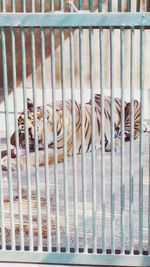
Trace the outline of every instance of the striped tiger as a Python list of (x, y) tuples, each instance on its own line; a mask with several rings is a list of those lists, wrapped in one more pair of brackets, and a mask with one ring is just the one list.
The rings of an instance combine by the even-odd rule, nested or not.
[[(46, 131), (48, 150), (48, 158), (49, 164), (54, 164), (54, 138), (53, 107), (51, 104), (47, 104), (45, 113), (44, 112), (43, 106), (38, 106), (36, 110), (37, 112), (37, 127), (36, 131), (38, 142), (39, 165), (45, 165), (44, 140), (44, 132)], [(73, 147), (72, 136), (73, 132), (72, 125), (72, 100), (66, 100), (66, 119), (63, 123), (63, 103), (60, 101), (56, 102), (56, 119), (57, 141), (58, 162), (62, 162), (64, 159), (64, 151), (63, 147), (64, 141), (63, 137), (64, 135), (64, 126), (66, 130), (67, 156), (72, 156), (73, 152)], [(104, 131), (105, 151), (111, 151), (111, 98), (107, 96), (104, 96), (104, 126), (101, 121), (102, 114), (101, 105), (102, 100), (100, 94), (95, 94), (94, 110), (95, 116), (94, 115), (95, 133), (94, 140), (96, 149), (100, 149), (101, 145), (102, 134), (101, 130), (103, 126)], [(76, 153), (80, 154), (84, 148), (85, 153), (92, 150), (92, 129), (91, 118), (92, 120), (91, 111), (91, 101), (84, 104), (84, 134), (85, 138), (84, 147), (83, 149), (81, 139), (82, 132), (81, 121), (82, 119), (81, 104), (75, 101), (75, 117), (76, 121), (75, 125), (76, 143)], [(28, 98), (27, 103), (28, 128), (30, 159), (31, 166), (35, 166), (35, 150), (34, 107), (32, 101)], [(21, 169), (25, 169), (26, 162), (25, 149), (26, 151), (25, 132), (25, 115), (24, 112), (19, 115), (18, 122), (18, 132), (20, 152), (20, 165)], [(114, 98), (114, 127), (115, 149), (119, 146), (121, 137), (121, 98)], [(124, 137), (125, 141), (130, 140), (130, 103), (124, 102)], [(134, 139), (137, 139), (140, 133), (140, 103), (136, 100), (134, 100)], [(7, 155), (2, 158), (2, 166), (4, 170), (8, 169)], [(12, 146), (16, 147), (15, 131), (10, 138)], [(16, 160), (15, 157), (12, 161), (12, 169), (16, 171)], [(44, 114), (46, 113), (46, 128), (44, 128)]]

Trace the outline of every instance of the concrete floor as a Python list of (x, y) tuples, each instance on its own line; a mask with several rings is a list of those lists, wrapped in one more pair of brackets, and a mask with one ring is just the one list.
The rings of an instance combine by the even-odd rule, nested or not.
[[(149, 191), (150, 149), (150, 133), (144, 133), (144, 144), (143, 169), (144, 173), (143, 178), (143, 201), (144, 205), (143, 210), (143, 250), (147, 251), (148, 243), (148, 195)], [(133, 225), (133, 245), (135, 250), (138, 250), (139, 242), (138, 238), (139, 232), (139, 148), (139, 140), (135, 140), (133, 148), (134, 152), (132, 164), (134, 177)], [(121, 183), (121, 165), (120, 150), (115, 153), (114, 170), (114, 174), (115, 223), (115, 245), (116, 249), (121, 249), (121, 236), (120, 232), (121, 224), (121, 195), (120, 191)], [(88, 248), (92, 248), (93, 241), (92, 236), (92, 224), (93, 220), (92, 213), (92, 168), (91, 153), (85, 153), (86, 171), (86, 212), (87, 234), (87, 242)], [(130, 222), (130, 210), (129, 206), (130, 200), (129, 151), (130, 147), (129, 141), (125, 146), (124, 177), (125, 198), (124, 217), (125, 249), (129, 249), (130, 241), (130, 234), (129, 230)], [(102, 183), (101, 174), (101, 151), (96, 151), (95, 159), (96, 171), (96, 212), (97, 248), (102, 248), (102, 208), (101, 187)], [(105, 185), (106, 225), (106, 245), (109, 250), (111, 247), (111, 164), (111, 153), (105, 153)], [(68, 158), (67, 165), (68, 193), (68, 200), (69, 236), (70, 246), (74, 248), (74, 213), (73, 184), (73, 173), (72, 158)], [(78, 201), (77, 205), (78, 209), (78, 225), (79, 247), (83, 248), (83, 192), (81, 155), (77, 155), (77, 195)], [(59, 207), (58, 205), (60, 226), (60, 243), (63, 248), (65, 245), (65, 217), (64, 194), (64, 187), (63, 164), (58, 164), (57, 169), (58, 177)], [(54, 166), (49, 166), (50, 201), (51, 223), (51, 228), (52, 246), (56, 245), (56, 223), (55, 212), (56, 212), (55, 191)], [(47, 246), (46, 223), (46, 205), (45, 182), (45, 178), (44, 167), (39, 167), (40, 186), (39, 190), (41, 195), (41, 213), (43, 246)], [(35, 176), (35, 170), (31, 168), (31, 189), (32, 213), (34, 236), (34, 246), (38, 245), (37, 218), (37, 192)], [(21, 172), (22, 192), (23, 218), (25, 226), (24, 230), (24, 237), (25, 245), (29, 245), (28, 233), (29, 227), (27, 230), (28, 220), (28, 204), (27, 187), (26, 172)], [(11, 245), (10, 232), (9, 190), (8, 188), (8, 173), (3, 171), (3, 182), (4, 196), (5, 216), (6, 238), (6, 244)], [(16, 245), (20, 244), (19, 222), (18, 197), (17, 176), (15, 172), (13, 174), (13, 195), (14, 215), (16, 231)], [(35, 264), (33, 265), (22, 264), (18, 265), (16, 263), (15, 266), (44, 266)], [(5, 144), (5, 140), (3, 138), (3, 148)], [(11, 266), (9, 265), (3, 265), (1, 266)]]

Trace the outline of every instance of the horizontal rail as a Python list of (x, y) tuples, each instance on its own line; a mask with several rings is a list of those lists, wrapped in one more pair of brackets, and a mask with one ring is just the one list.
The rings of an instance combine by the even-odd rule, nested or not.
[(117, 28), (124, 27), (133, 27), (138, 28), (143, 26), (146, 27), (150, 27), (150, 15), (147, 13), (125, 13), (127, 14), (119, 13), (109, 13), (104, 14), (100, 13), (91, 13), (83, 11), (76, 13), (72, 13), (52, 12), (44, 14), (38, 13), (32, 14), (34, 13), (16, 13), (10, 14), (6, 13), (4, 14), (0, 14), (0, 27), (86, 27), (84, 28), (91, 27), (102, 27), (106, 28), (113, 27)]
[(9, 251), (1, 251), (1, 259), (4, 261), (9, 261), (7, 260), (14, 262), (14, 261), (21, 262), (35, 262), (39, 263), (40, 262), (45, 263), (68, 264), (66, 263), (85, 265), (111, 265), (113, 261), (113, 265), (118, 266), (116, 265), (133, 266), (149, 266), (150, 260), (150, 256), (138, 255), (126, 255), (120, 254), (116, 255), (106, 254), (94, 254), (88, 253), (90, 254), (84, 253), (61, 253), (51, 252), (53, 253), (45, 252), (36, 252), (24, 251), (26, 252), (13, 251), (7, 250)]

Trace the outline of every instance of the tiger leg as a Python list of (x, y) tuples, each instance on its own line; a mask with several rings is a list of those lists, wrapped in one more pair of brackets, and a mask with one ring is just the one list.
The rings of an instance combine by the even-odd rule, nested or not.
[[(9, 167), (9, 165), (8, 156), (7, 155), (5, 156), (1, 159), (1, 166), (3, 171), (8, 171)], [(25, 169), (26, 165), (26, 156), (20, 156), (19, 159), (20, 169), (23, 170)], [(10, 163), (11, 165), (11, 169), (14, 171), (18, 170), (17, 169), (17, 162), (16, 158), (11, 158), (11, 162)]]
[(111, 150), (111, 134), (110, 121), (108, 125), (107, 123), (107, 120), (106, 120), (104, 132), (105, 132), (105, 150), (106, 152), (110, 152)]
[[(41, 166), (45, 165), (45, 154), (44, 150), (40, 150), (39, 152), (38, 150), (38, 158), (39, 166)], [(19, 159), (20, 168), (23, 172), (24, 169), (26, 169), (26, 163), (27, 159), (25, 154), (24, 156), (20, 156)], [(2, 170), (7, 171), (9, 166), (8, 161), (8, 156), (6, 156), (2, 158), (1, 161)], [(29, 163), (30, 167), (35, 167), (36, 165), (35, 156), (35, 152), (33, 152), (29, 154)], [(53, 164), (54, 162), (54, 149), (49, 149), (48, 152), (48, 162), (49, 164)], [(61, 150), (58, 150), (58, 163), (63, 162), (64, 158), (63, 153), (63, 149), (59, 149)], [(13, 171), (16, 171), (17, 169), (17, 163), (16, 158), (12, 158), (11, 161), (11, 167)]]
[[(120, 149), (121, 143), (121, 139), (119, 138), (115, 138), (114, 142), (115, 148), (114, 146), (114, 151), (118, 151), (119, 147)], [(105, 144), (105, 151), (107, 152), (111, 152), (112, 148), (112, 147), (111, 143), (108, 142), (106, 146)]]
[[(116, 152), (121, 146), (121, 137), (119, 129), (115, 129), (114, 144), (115, 148), (114, 146), (114, 149)], [(107, 134), (105, 134), (105, 150), (106, 152), (110, 152), (112, 149), (111, 135), (110, 131), (107, 131)]]

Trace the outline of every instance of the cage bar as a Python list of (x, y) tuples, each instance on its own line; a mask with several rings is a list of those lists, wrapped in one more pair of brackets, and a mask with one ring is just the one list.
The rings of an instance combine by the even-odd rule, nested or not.
[[(104, 81), (103, 76), (104, 78), (103, 62), (104, 58), (103, 57), (103, 29), (101, 26), (99, 29), (99, 41), (100, 59), (100, 87), (101, 101), (100, 106), (101, 104), (101, 192), (102, 218), (102, 251), (105, 255), (106, 251), (106, 230), (105, 226), (106, 222), (106, 213), (105, 194), (105, 150), (104, 131), (105, 127), (104, 122), (104, 89), (103, 85)], [(99, 11), (102, 12), (102, 1), (99, 1)]]
[(121, 28), (120, 33), (121, 51), (120, 49), (121, 55), (120, 59), (121, 73), (121, 186), (120, 190), (121, 194), (121, 253), (124, 253), (125, 247), (125, 234), (124, 230), (125, 222), (125, 182), (124, 165), (124, 161), (125, 157), (124, 152), (124, 124), (125, 118), (124, 120), (125, 115), (125, 111), (124, 110), (125, 106), (124, 99), (124, 87), (125, 81), (124, 77), (125, 59), (125, 50), (124, 41), (125, 35), (124, 28)]
[(11, 163), (11, 156), (10, 143), (9, 132), (10, 134), (9, 125), (9, 116), (8, 97), (8, 89), (7, 70), (6, 49), (6, 41), (5, 32), (4, 28), (1, 28), (1, 38), (2, 56), (2, 60), (3, 78), (4, 98), (5, 112), (5, 116), (6, 134), (7, 148), (8, 166), (8, 175), (9, 193), (10, 212), (10, 226), (11, 238), (11, 242), (12, 250), (15, 250), (15, 233), (14, 216), (14, 212), (13, 193), (13, 181)]
[(147, 1), (147, 9), (146, 7), (147, 12), (150, 12), (150, 1), (148, 0)]
[(6, 4), (5, 0), (1, 0), (1, 8), (2, 12), (6, 12)]
[(35, 13), (35, 1), (34, 0), (30, 0), (30, 4), (31, 12)]
[[(70, 1), (58, 0), (59, 11), (54, 12), (56, 4), (54, 0), (48, 2), (51, 12), (46, 12), (47, 6), (45, 0), (41, 0), (37, 5), (33, 0), (29, 2), (31, 12), (27, 13), (28, 5), (26, 0), (21, 1), (22, 12), (18, 12), (18, 7), (15, 0), (11, 0), (9, 6), (11, 12), (7, 13), (7, 1), (0, 0), (2, 12), (0, 18), (0, 25), (2, 53), (5, 116), (8, 163), (8, 184), (10, 211), (10, 247), (7, 247), (7, 239), (5, 221), (6, 217), (4, 199), (5, 181), (2, 180), (4, 176), (0, 168), (0, 232), (1, 236), (0, 255), (4, 261), (22, 261), (69, 264), (89, 264), (93, 265), (106, 264), (146, 266), (150, 261), (150, 186), (146, 187), (147, 199), (144, 195), (145, 191), (144, 164), (144, 136), (143, 132), (144, 110), (144, 53), (145, 29), (150, 30), (150, 21), (148, 12), (139, 12), (144, 8), (149, 10), (149, 1), (142, 2), (137, 0), (132, 7), (132, 0), (122, 1), (116, 1), (116, 6), (112, 6), (114, 1), (109, 0), (103, 5), (104, 1), (98, 0), (98, 12), (93, 12), (94, 1), (90, 0), (86, 4), (84, 0), (79, 0), (79, 12), (75, 13)], [(57, 81), (55, 51), (59, 44), (54, 40), (60, 35), (60, 66), (63, 112), (63, 172), (62, 176), (63, 184), (64, 208), (60, 212), (61, 202), (58, 159), (60, 151), (58, 147), (57, 132), (57, 103), (56, 99)], [(139, 180), (135, 181), (135, 168), (134, 164), (136, 149), (134, 138), (134, 99), (135, 95), (134, 88), (135, 51), (136, 39), (135, 30), (140, 29), (140, 126), (139, 151)], [(25, 124), (25, 138), (26, 158), (19, 155), (19, 150), (17, 92), (17, 59), (15, 38), (19, 28), (21, 48), (21, 67), (23, 91), (23, 108)], [(85, 137), (85, 115), (84, 68), (84, 38), (89, 30), (89, 46), (91, 107), (91, 155), (86, 155), (87, 145)], [(105, 29), (109, 29), (110, 62), (110, 87), (111, 95), (110, 99), (111, 109), (111, 153), (105, 154), (105, 136), (106, 132), (105, 117), (106, 113), (104, 91), (105, 83), (104, 63), (105, 51), (104, 47), (105, 41)], [(37, 111), (36, 68), (40, 62), (36, 58), (36, 27), (39, 28), (41, 47), (41, 61), (42, 95), (44, 118), (43, 126), (44, 130), (44, 150), (39, 152), (38, 145), (37, 120)], [(8, 85), (7, 68), (8, 60), (7, 56), (6, 31), (10, 36), (12, 77), (13, 101), (16, 147), (16, 166), (17, 172), (13, 174), (11, 168), (15, 161), (11, 156), (9, 129)], [(99, 78), (100, 106), (100, 139), (101, 151), (95, 151), (95, 114), (94, 83), (95, 54), (94, 33), (95, 28), (99, 30), (99, 65), (100, 69)], [(31, 71), (34, 113), (34, 124), (35, 154), (30, 154), (29, 144), (27, 98), (27, 48), (26, 44), (28, 33), (31, 47)], [(120, 75), (121, 99), (119, 129), (119, 138), (121, 138), (121, 149), (120, 153), (115, 153), (115, 139), (116, 135), (115, 120), (116, 99), (115, 94), (115, 62), (115, 47), (116, 40), (119, 45)], [(49, 37), (51, 71), (50, 75), (52, 92), (53, 128), (53, 147), (49, 147), (48, 140), (46, 64), (47, 33)], [(72, 123), (71, 128), (73, 154), (71, 160), (67, 160), (67, 118), (68, 107), (66, 85), (65, 81), (66, 75), (65, 57), (68, 51), (70, 58), (70, 75)], [(125, 45), (125, 38), (126, 28), (130, 31), (130, 93), (130, 123), (125, 125), (126, 72)], [(79, 149), (81, 153), (78, 160), (76, 148), (77, 143), (76, 136), (76, 119), (77, 105), (75, 92), (76, 82), (76, 68), (79, 63), (79, 84), (81, 105), (79, 104), (81, 115), (81, 145)], [(32, 196), (30, 160), (34, 156), (35, 164), (35, 179), (37, 202), (37, 239), (33, 234), (34, 207), (32, 201)], [(46, 198), (46, 214), (47, 238), (43, 237), (43, 225), (41, 195), (42, 188), (39, 173), (39, 169), (41, 162), (41, 156), (45, 163), (44, 175), (45, 175), (44, 191)], [(50, 199), (52, 190), (50, 177), (52, 167), (49, 167), (49, 154), (54, 158), (54, 198), (56, 230), (53, 237), (51, 222), (52, 216), (51, 209), (53, 204)], [(22, 187), (24, 176), (27, 188), (28, 222), (29, 232), (26, 239), (24, 228), (24, 217), (22, 193)], [(138, 227), (139, 247), (135, 253), (135, 246), (134, 233), (136, 229), (135, 220), (138, 214), (134, 215), (135, 201), (139, 203), (138, 217), (139, 223)], [(125, 134), (126, 129), (130, 131), (129, 158), (129, 171), (126, 166), (125, 151), (126, 153)], [(13, 179), (17, 175), (18, 205), (18, 214), (14, 213), (15, 203), (13, 196)], [(91, 186), (89, 194), (89, 184), (86, 161), (91, 156), (92, 165)], [(75, 29), (79, 35), (79, 62), (75, 58)], [(73, 195), (70, 202), (69, 161), (72, 166)], [(78, 161), (81, 157), (81, 170), (82, 186), (78, 191)], [(18, 241), (15, 235), (15, 222), (19, 217), (19, 247), (15, 245)], [(21, 159), (25, 159), (26, 173), (22, 175), (21, 168)], [(65, 52), (65, 38), (69, 33), (69, 50)], [(111, 233), (110, 239), (106, 240), (107, 232), (107, 217)], [(148, 205), (148, 213), (145, 218), (144, 198)], [(119, 181), (117, 181), (118, 169), (116, 172), (117, 165), (121, 163)], [(126, 227), (129, 229), (129, 245), (126, 241)], [(96, 170), (97, 154), (101, 169)], [(82, 210), (78, 207), (81, 193), (82, 199)], [(114, 29), (119, 29), (120, 39), (115, 34)], [(70, 12), (64, 12), (64, 7), (68, 4)], [(138, 183), (138, 198), (136, 199), (135, 190)], [(110, 171), (110, 179), (107, 184), (107, 171)], [(86, 220), (92, 211), (92, 215), (90, 223)], [(61, 220), (62, 212), (64, 216), (65, 228)], [(119, 182), (119, 193), (114, 186)], [(115, 162), (119, 154), (121, 162)], [(100, 174), (100, 182), (96, 176), (96, 172)], [(97, 187), (100, 183), (100, 191), (97, 195)], [(112, 12), (117, 6), (118, 14)], [(129, 219), (129, 225), (125, 221), (126, 215)], [(148, 233), (145, 241), (145, 226)], [(86, 7), (89, 3), (89, 10), (82, 10)], [(40, 4), (40, 12), (35, 11)], [(107, 204), (111, 206), (107, 214)], [(131, 12), (136, 5), (136, 12)], [(109, 161), (110, 170), (106, 169)], [(117, 208), (117, 200), (119, 200), (119, 208)], [(91, 203), (93, 209), (88, 209)], [(115, 225), (118, 220), (121, 225)], [(116, 243), (119, 234), (120, 241)], [(97, 232), (101, 225), (100, 234)], [(78, 4), (78, 0), (71, 3)], [(92, 228), (88, 227), (92, 221)], [(73, 212), (68, 208), (73, 207)], [(102, 12), (106, 6), (106, 12)], [(125, 173), (129, 172), (129, 178)], [(107, 191), (110, 194), (107, 199)], [(125, 198), (129, 195), (129, 201)], [(46, 243), (46, 247), (42, 246)]]
[(70, 72), (71, 86), (71, 90), (72, 108), (72, 136), (73, 154), (73, 185), (74, 203), (74, 230), (75, 248), (75, 252), (78, 252), (79, 247), (78, 236), (78, 194), (77, 187), (78, 189), (77, 178), (77, 165), (76, 146), (76, 130), (75, 132), (76, 126), (76, 113), (75, 94), (75, 79), (74, 74), (75, 76), (74, 63), (74, 29), (70, 28)]
[(131, 0), (128, 0), (127, 5), (127, 12), (131, 12)]
[(17, 103), (16, 80), (16, 61), (15, 42), (15, 37), (14, 28), (11, 28), (11, 36), (12, 54), (12, 67), (13, 85), (13, 95), (14, 117), (15, 131), (16, 149), (16, 157), (17, 175), (18, 188), (19, 206), (19, 213), (20, 231), (20, 247), (22, 251), (24, 248), (24, 239), (23, 234), (24, 236), (23, 229), (23, 220), (22, 201), (22, 184), (21, 177), (20, 166), (19, 159), (20, 161), (19, 150), (19, 140), (18, 131), (17, 108)]
[(53, 11), (54, 11), (54, 6), (55, 8), (54, 4), (54, 0), (50, 0), (50, 10)]
[(114, 29), (112, 28), (110, 28), (110, 80), (111, 98), (111, 250), (113, 255), (115, 252), (115, 153), (114, 155), (115, 149), (115, 145), (114, 138), (115, 136), (114, 121), (114, 81), (113, 76), (114, 78)]
[[(6, 248), (6, 242), (5, 237), (6, 239), (5, 232), (5, 223), (4, 208), (4, 194), (3, 179), (2, 168), (0, 167), (0, 208), (1, 206), (0, 211), (0, 220), (1, 224), (0, 222), (1, 228), (1, 240), (0, 238), (1, 242), (0, 251), (0, 253), (2, 249), (4, 251)], [(1, 156), (0, 158), (0, 165), (1, 167)], [(0, 147), (0, 156), (1, 154), (1, 146)], [(1, 142), (0, 144), (1, 145)]]
[(60, 12), (62, 13), (54, 12), (50, 13), (14, 13), (2, 13), (0, 17), (0, 27), (12, 27), (10, 26), (17, 27), (52, 27), (59, 28), (63, 27), (86, 28), (92, 27), (97, 28), (101, 27), (109, 29), (111, 27), (118, 29), (122, 26), (127, 29), (134, 26), (135, 29), (139, 29), (142, 24), (146, 29), (150, 29), (149, 22), (149, 16), (148, 12), (128, 13), (119, 12), (118, 14), (111, 12), (107, 13), (91, 12), (80, 12), (68, 13)]
[(141, 1), (139, 0), (137, 0), (136, 5), (136, 12), (140, 12)]
[(82, 146), (81, 150), (82, 156), (82, 186), (83, 194), (82, 192), (83, 200), (83, 235), (83, 241), (84, 245), (83, 245), (85, 254), (87, 251), (87, 207), (86, 198), (87, 200), (86, 193), (86, 175), (85, 156), (85, 131), (84, 127), (85, 121), (84, 106), (85, 100), (84, 102), (84, 98), (83, 79), (83, 30), (81, 27), (79, 30), (79, 56), (80, 74), (80, 90), (81, 108), (81, 142)]
[(112, 12), (112, 0), (108, 0), (108, 12)]
[(25, 33), (23, 28), (20, 29), (21, 37), (21, 44), (22, 62), (22, 78), (23, 96), (24, 115), (25, 131), (25, 139), (26, 157), (26, 170), (27, 188), (28, 200), (29, 226), (30, 224), (29, 231), (29, 248), (32, 252), (33, 250), (33, 235), (32, 216), (32, 208), (31, 189), (31, 177), (30, 168), (30, 164), (29, 157), (30, 159), (29, 148), (28, 129), (28, 123), (27, 104), (27, 99), (26, 80), (26, 59), (25, 40)]
[(62, 93), (63, 111), (63, 147), (64, 165), (64, 197), (65, 215), (65, 221), (66, 239), (66, 251), (68, 252), (70, 249), (69, 230), (69, 215), (68, 196), (68, 186), (67, 167), (67, 131), (66, 116), (67, 112), (66, 107), (66, 98), (65, 79), (65, 63), (64, 38), (64, 30), (65, 29), (61, 28), (60, 37), (61, 35), (61, 81)]
[(150, 136), (149, 138), (149, 178), (148, 185), (149, 183), (148, 198), (148, 255), (150, 255)]
[(39, 167), (39, 163), (38, 146), (38, 142), (37, 123), (37, 105), (36, 86), (36, 69), (35, 50), (35, 35), (34, 30), (32, 27), (30, 32), (31, 46), (31, 50), (32, 68), (32, 79), (33, 97), (33, 108), (34, 126), (34, 138), (35, 156), (35, 174), (36, 188), (37, 206), (37, 219), (38, 237), (38, 245), (40, 251), (42, 248), (42, 234), (41, 215), (41, 196), (40, 192)]
[[(84, 129), (85, 121), (85, 117), (84, 104), (85, 102), (84, 97), (83, 78), (83, 29), (81, 26), (79, 29), (79, 57), (80, 75), (80, 91), (81, 109), (81, 141), (82, 151), (81, 149), (82, 157), (82, 193), (83, 211), (83, 245), (84, 251), (86, 254), (88, 250), (87, 239), (87, 198), (86, 187), (87, 189), (86, 178), (86, 170), (85, 151), (85, 127)], [(79, 10), (82, 10), (83, 8), (83, 0), (79, 0)]]
[(144, 36), (144, 27), (141, 27), (140, 34), (140, 140), (139, 155), (140, 153), (139, 162), (139, 253), (142, 254), (143, 252), (143, 164), (144, 160), (143, 158), (144, 154), (143, 141), (143, 122), (144, 104)]
[(93, 12), (93, 0), (89, 0), (89, 11), (92, 12)]
[[(95, 154), (95, 107), (94, 88), (94, 83), (93, 85), (94, 79), (94, 57), (93, 52), (94, 46), (93, 42), (94, 42), (93, 38), (94, 38), (93, 34), (93, 30), (91, 27), (89, 30), (90, 54), (90, 80), (91, 98), (91, 126), (92, 144), (92, 151), (91, 155), (92, 159), (92, 204), (93, 228), (93, 253), (96, 253), (97, 249), (97, 247), (96, 220), (97, 216), (96, 215), (96, 173)], [(92, 10), (92, 7), (89, 8)]]
[(82, 10), (83, 8), (83, 0), (79, 0), (79, 10)]
[(45, 10), (45, 0), (40, 0), (40, 10), (43, 14)]
[(45, 182), (46, 200), (46, 204), (47, 222), (47, 229), (48, 245), (48, 249), (51, 250), (51, 225), (50, 206), (50, 181), (49, 168), (48, 163), (49, 165), (48, 146), (48, 137), (47, 112), (46, 106), (47, 102), (46, 87), (45, 66), (45, 30), (43, 27), (40, 29), (41, 41), (41, 52), (42, 78), (42, 89), (43, 105), (44, 119), (43, 117), (44, 136), (44, 149), (45, 175)]
[(11, 2), (12, 12), (16, 12), (16, 5), (15, 0), (11, 0)]
[(64, 6), (64, 0), (59, 0), (60, 11), (61, 10), (63, 10)]
[(59, 208), (59, 191), (58, 174), (57, 170), (58, 166), (58, 162), (57, 143), (57, 132), (56, 113), (56, 85), (55, 62), (55, 32), (53, 28), (51, 28), (50, 31), (51, 52), (51, 75), (52, 93), (53, 114), (54, 132), (54, 168), (55, 186), (55, 194), (56, 212), (55, 214), (56, 218), (56, 244), (57, 252), (60, 252), (60, 227)]
[(22, 0), (21, 5), (22, 3), (22, 12), (25, 13), (26, 13), (26, 0)]
[(99, 0), (98, 3), (98, 8), (99, 12), (102, 12), (103, 10), (103, 0)]
[(104, 82), (103, 73), (104, 73), (103, 66), (104, 59), (103, 54), (104, 49), (103, 42), (103, 28), (100, 28), (99, 33), (100, 51), (100, 87), (101, 101), (100, 106), (101, 104), (101, 192), (102, 210), (102, 247), (103, 253), (106, 253), (106, 226), (105, 228), (106, 222), (106, 216), (105, 189), (105, 142), (104, 131), (105, 127), (104, 112), (104, 85), (103, 87)]
[(131, 30), (131, 44), (130, 49), (131, 53), (130, 58), (130, 97), (130, 253), (133, 254), (133, 234), (134, 224), (133, 226), (134, 220), (134, 213), (133, 215), (134, 209), (134, 167), (133, 163), (134, 149), (134, 79), (134, 56), (135, 38), (135, 32), (133, 27)]
[[(89, 45), (90, 69), (90, 80), (91, 100), (91, 124), (92, 130), (91, 128), (92, 141), (91, 139), (92, 145), (91, 144), (92, 150), (91, 157), (92, 161), (92, 216), (93, 238), (93, 253), (96, 253), (97, 249), (97, 225), (96, 198), (97, 198), (96, 193), (96, 173), (95, 154), (95, 106), (94, 87), (94, 34), (92, 26), (90, 29), (89, 27)], [(93, 10), (93, 0), (89, 1), (89, 9), (91, 13)]]
[(122, 12), (122, 0), (118, 0), (118, 12)]
[[(67, 141), (66, 122), (66, 98), (65, 79), (65, 64), (64, 37), (64, 28), (61, 27), (60, 30), (61, 51), (61, 83), (62, 93), (63, 111), (63, 147), (64, 165), (64, 197), (65, 215), (65, 229), (66, 233), (65, 237), (66, 241), (66, 252), (69, 252), (70, 248), (69, 231), (69, 215), (68, 196), (68, 187), (67, 168)], [(64, 0), (60, 0), (60, 10), (63, 10), (64, 6)]]

